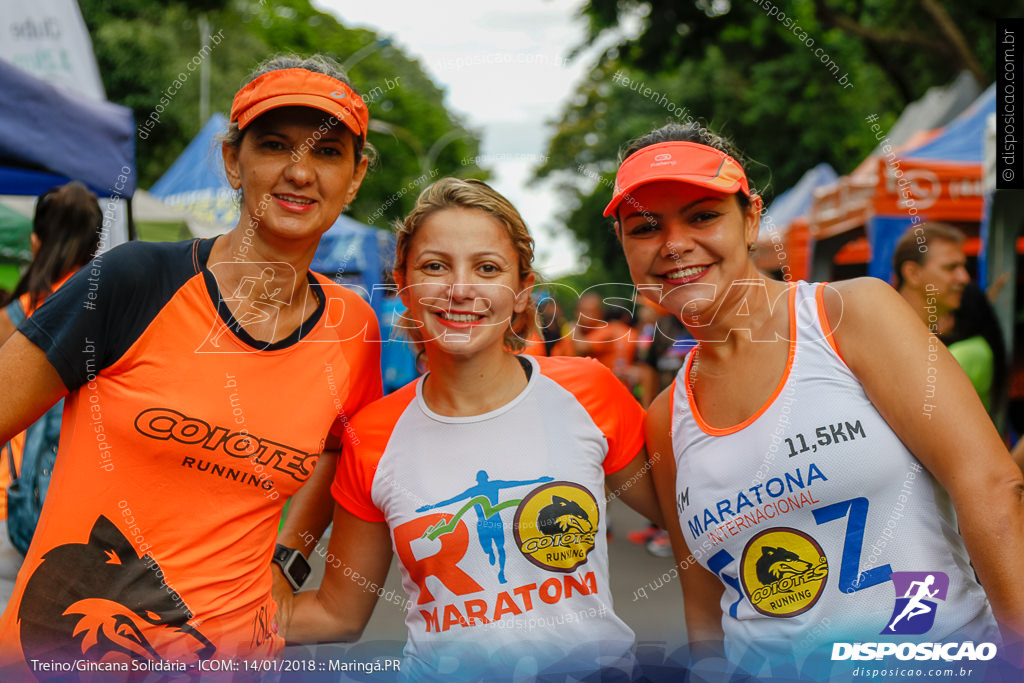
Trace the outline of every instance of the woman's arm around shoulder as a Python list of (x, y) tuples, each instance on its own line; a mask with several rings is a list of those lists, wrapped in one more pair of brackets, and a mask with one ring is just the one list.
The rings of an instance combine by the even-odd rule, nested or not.
[(684, 540), (676, 504), (676, 465), (670, 432), (671, 426), (671, 399), (674, 385), (670, 385), (651, 403), (646, 422), (646, 441), (654, 482), (666, 529), (669, 534), (676, 564), (672, 571), (679, 574), (684, 602), (684, 609), (688, 639), (691, 645), (718, 647), (723, 637), (722, 626), (721, 597), (724, 589), (720, 580), (699, 564)]
[(645, 448), (641, 448), (634, 458), (623, 468), (606, 476), (606, 484), (610, 492), (610, 498), (619, 497), (631, 508), (659, 526), (663, 526), (662, 514), (653, 484), (653, 476), (651, 472), (651, 464)]
[(392, 556), (390, 533), (386, 524), (364, 521), (336, 504), (333, 525), (326, 555), (325, 575), (319, 588), (314, 591), (306, 591), (296, 594), (291, 601), (280, 603), (277, 620), (283, 636), (288, 642), (305, 643), (349, 641), (358, 640), (370, 618), (387, 575)]

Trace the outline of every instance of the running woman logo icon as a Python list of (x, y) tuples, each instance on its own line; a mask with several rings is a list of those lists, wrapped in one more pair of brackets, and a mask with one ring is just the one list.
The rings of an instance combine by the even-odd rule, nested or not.
[(921, 635), (930, 630), (934, 623), (937, 609), (937, 600), (946, 600), (949, 584), (949, 578), (945, 573), (937, 571), (929, 572), (893, 572), (891, 576), (896, 594), (895, 606), (887, 625), (880, 634), (887, 635)]

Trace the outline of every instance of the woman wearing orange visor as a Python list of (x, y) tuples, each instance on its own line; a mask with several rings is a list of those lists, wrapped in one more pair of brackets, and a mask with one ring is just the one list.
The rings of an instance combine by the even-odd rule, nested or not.
[(961, 369), (890, 286), (871, 277), (829, 284), (775, 282), (758, 272), (750, 254), (758, 235), (761, 198), (751, 191), (738, 157), (726, 142), (702, 128), (668, 125), (627, 146), (605, 216), (612, 216), (634, 281), (644, 295), (673, 312), (699, 342), (674, 381), (652, 404), (647, 421), (647, 442), (658, 492), (680, 571), (690, 643), (725, 645), (729, 666), (757, 673), (773, 668), (824, 681), (858, 643), (975, 642), (983, 660), (1001, 647), (996, 618), (1007, 635), (1024, 633), (1024, 592), (1019, 590), (1018, 569), (1024, 565), (1023, 481)]
[[(119, 671), (181, 671), (206, 659), (273, 657), (284, 643), (270, 628), (274, 615), (271, 562), (282, 505), (293, 494), (312, 528), (328, 522), (335, 450), (349, 416), (380, 395), (378, 323), (359, 297), (308, 269), (321, 236), (355, 196), (368, 166), (364, 150), (368, 118), (366, 105), (332, 61), (281, 57), (265, 64), (235, 97), (222, 150), (227, 180), (241, 193), (239, 225), (220, 238), (172, 243), (128, 243), (98, 257), (53, 294), (0, 350), (0, 442), (20, 431), (57, 399), (66, 395), (60, 450), (40, 521), (0, 628), (0, 679), (13, 680), (67, 676), (61, 666), (79, 660), (101, 662)], [(285, 546), (302, 546), (296, 534), (282, 538)], [(295, 556), (286, 548), (279, 554), (294, 568)], [(41, 670), (32, 660), (54, 665)]]

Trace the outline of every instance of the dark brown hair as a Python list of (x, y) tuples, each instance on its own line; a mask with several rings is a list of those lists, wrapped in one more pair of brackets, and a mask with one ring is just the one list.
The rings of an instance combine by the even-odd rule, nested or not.
[(905, 283), (902, 271), (902, 266), (909, 261), (923, 266), (928, 256), (928, 248), (935, 241), (945, 241), (957, 245), (962, 245), (965, 240), (964, 234), (956, 227), (948, 223), (936, 222), (930, 222), (919, 225), (908, 230), (898, 241), (894, 251), (893, 264), (897, 290), (901, 289)]
[(12, 295), (13, 300), (27, 293), (30, 297), (30, 308), (34, 309), (52, 292), (55, 284), (63, 277), (87, 264), (95, 254), (100, 243), (103, 217), (97, 198), (86, 186), (76, 180), (65, 185), (47, 190), (37, 201), (33, 223), (33, 232), (39, 240), (40, 247), (32, 262), (18, 283)]

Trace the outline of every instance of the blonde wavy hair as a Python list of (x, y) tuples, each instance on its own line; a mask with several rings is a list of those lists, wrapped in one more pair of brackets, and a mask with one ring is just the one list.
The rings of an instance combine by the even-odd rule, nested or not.
[[(494, 218), (505, 228), (519, 256), (519, 276), (521, 281), (536, 273), (532, 266), (534, 255), (534, 241), (517, 209), (503, 196), (485, 183), (478, 180), (447, 177), (435, 182), (420, 193), (410, 214), (402, 221), (396, 221), (394, 227), (397, 234), (396, 256), (393, 271), (396, 282), (403, 282), (410, 245), (416, 232), (430, 216), (442, 210), (454, 208), (464, 208), (480, 210)], [(511, 351), (516, 352), (525, 348), (527, 338), (533, 328), (535, 315), (535, 302), (530, 298), (525, 309), (513, 316), (504, 336), (504, 347)], [(422, 348), (422, 337), (416, 324), (402, 325), (418, 348)]]

